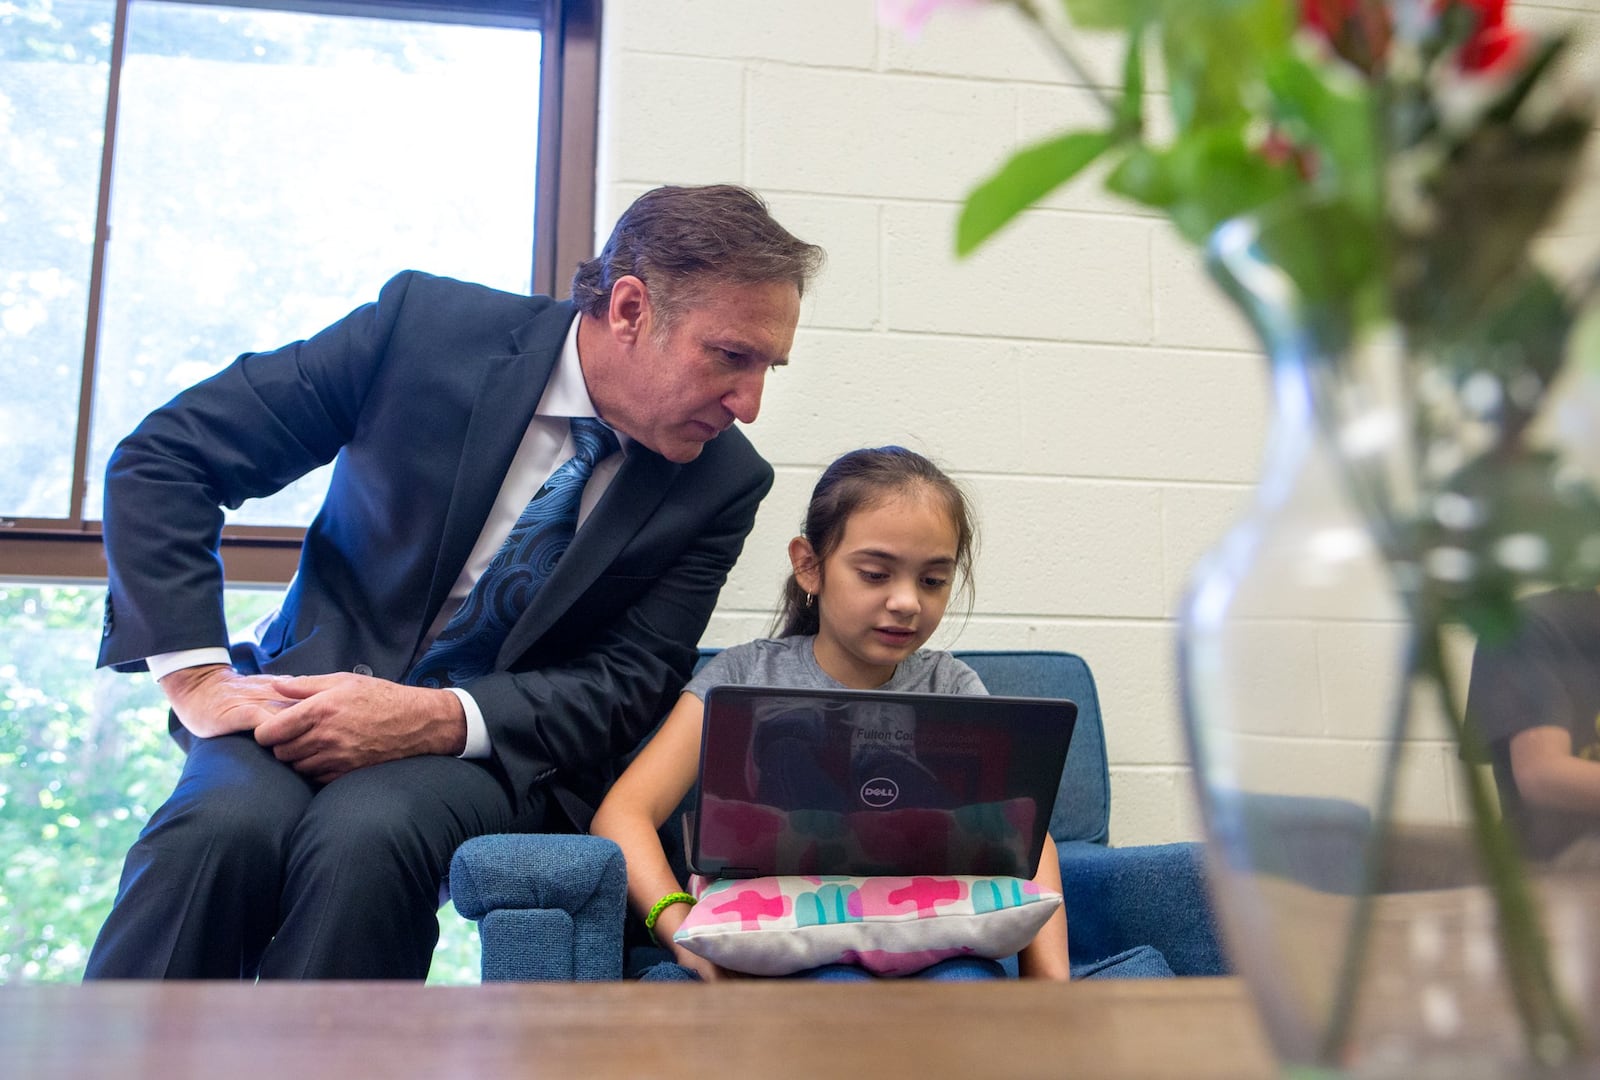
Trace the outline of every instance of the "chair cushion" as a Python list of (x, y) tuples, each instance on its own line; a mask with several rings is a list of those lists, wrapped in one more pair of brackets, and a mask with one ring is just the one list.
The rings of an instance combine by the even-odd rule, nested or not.
[(917, 877), (784, 876), (737, 880), (692, 880), (691, 889), (700, 899), (673, 938), (685, 948), (727, 969), (761, 975), (784, 975), (832, 963), (851, 963), (879, 975), (906, 975), (953, 956), (1006, 957), (1025, 947), (1061, 903), (1061, 896), (1018, 878), (965, 876)]
[(953, 654), (974, 669), (991, 695), (1066, 698), (1078, 704), (1078, 715), (1049, 829), (1056, 842), (1085, 841), (1106, 845), (1109, 837), (1110, 791), (1108, 761), (1096, 684), (1088, 663), (1073, 653), (1025, 650), (1011, 651), (953, 650)]
[(1160, 951), (1148, 945), (1139, 945), (1091, 964), (1071, 966), (1071, 979), (1150, 978), (1169, 978), (1175, 975)]

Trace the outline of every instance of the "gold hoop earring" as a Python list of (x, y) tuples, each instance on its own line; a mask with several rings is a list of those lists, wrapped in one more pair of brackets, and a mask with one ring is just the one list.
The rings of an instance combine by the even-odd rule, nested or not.
[(805, 606), (809, 608), (814, 606), (815, 598), (813, 594), (807, 591), (805, 601)]

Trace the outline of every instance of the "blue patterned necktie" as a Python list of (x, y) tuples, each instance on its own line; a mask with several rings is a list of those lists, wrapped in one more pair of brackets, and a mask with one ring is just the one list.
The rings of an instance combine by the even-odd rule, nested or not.
[(528, 606), (570, 544), (575, 533), (582, 493), (596, 463), (618, 449), (618, 440), (611, 430), (594, 418), (573, 418), (570, 423), (576, 452), (552, 474), (523, 511), (504, 542), (456, 612), (405, 679), (409, 684), (435, 688), (454, 686), (489, 673), (507, 633)]

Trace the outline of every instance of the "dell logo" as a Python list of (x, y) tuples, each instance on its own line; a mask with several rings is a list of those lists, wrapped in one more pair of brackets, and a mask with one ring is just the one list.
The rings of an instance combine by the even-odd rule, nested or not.
[(899, 796), (898, 784), (891, 779), (884, 777), (876, 777), (867, 781), (861, 788), (860, 795), (862, 802), (869, 806), (878, 808), (890, 806)]

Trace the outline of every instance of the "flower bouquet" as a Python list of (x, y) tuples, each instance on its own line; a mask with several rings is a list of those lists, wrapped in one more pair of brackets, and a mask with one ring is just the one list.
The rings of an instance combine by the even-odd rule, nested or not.
[[(1392, 749), (1352, 860), (1349, 927), (1328, 967), (1338, 975), (1307, 1030), (1278, 1040), (1292, 1061), (1370, 1067), (1350, 1052), (1380, 884), (1398, 858), (1393, 817), (1404, 796), (1397, 762), (1420, 697), (1429, 697), (1448, 734), (1495, 949), (1491, 961), (1533, 1061), (1560, 1067), (1594, 1050), (1552, 956), (1544, 904), (1498, 808), (1450, 667), (1447, 628), (1463, 627), (1481, 642), (1501, 642), (1517, 629), (1519, 598), (1531, 588), (1600, 585), (1600, 497), (1580, 451), (1595, 459), (1593, 421), (1560, 427), (1553, 403), (1600, 386), (1600, 276), (1564, 283), (1539, 265), (1536, 242), (1573, 180), (1595, 119), (1596, 95), (1573, 79), (1566, 35), (1539, 36), (1512, 25), (1503, 0), (990, 0), (1023, 16), (1101, 103), (1103, 122), (1024, 147), (970, 193), (957, 223), (956, 250), (967, 254), (1057, 187), (1093, 167), (1111, 191), (1165, 214), (1184, 238), (1205, 248), (1213, 274), (1254, 323), (1272, 360), (1281, 413), (1302, 410), (1321, 451), (1274, 435), (1268, 456), (1316, 455), (1368, 542), (1407, 629), (1384, 738)], [(1256, 799), (1246, 815), (1236, 746), (1220, 755), (1206, 730), (1206, 698), (1239, 712), (1235, 698), (1208, 689), (1226, 664), (1208, 635), (1244, 591), (1233, 563), (1269, 548), (1272, 528), (1257, 521), (1231, 538), (1231, 548), (1199, 572), (1186, 609), (1185, 706), (1217, 876), (1225, 881), (1264, 831), (1262, 805), (1283, 813), (1284, 801)], [(1125, 42), (1119, 90), (1100, 90), (1080, 51), (1084, 33), (1114, 32)], [(1270, 903), (1221, 899), (1236, 961), (1272, 951), (1247, 940)], [(975, 6), (976, 0), (883, 0), (880, 15), (913, 30), (939, 7)], [(1293, 978), (1252, 980), (1268, 1018), (1293, 996)], [(1309, 575), (1314, 549), (1265, 592)], [(1161, 95), (1146, 92), (1151, 56), (1165, 69)], [(1450, 1028), (1449, 1010), (1424, 1003), (1419, 1014)], [(1297, 832), (1277, 818), (1278, 850)], [(1325, 548), (1343, 533), (1327, 528), (1314, 538)], [(1151, 117), (1150, 101), (1166, 100), (1170, 115)], [(1303, 521), (1276, 534), (1312, 535)]]

